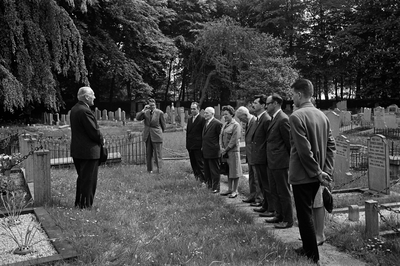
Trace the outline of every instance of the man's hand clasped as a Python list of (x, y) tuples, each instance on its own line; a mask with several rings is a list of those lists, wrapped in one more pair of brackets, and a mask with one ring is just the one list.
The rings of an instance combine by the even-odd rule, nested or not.
[(330, 187), (331, 186), (331, 182), (333, 181), (331, 177), (325, 172), (322, 172), (319, 176), (318, 174), (318, 178), (321, 184), (322, 185), (326, 187)]

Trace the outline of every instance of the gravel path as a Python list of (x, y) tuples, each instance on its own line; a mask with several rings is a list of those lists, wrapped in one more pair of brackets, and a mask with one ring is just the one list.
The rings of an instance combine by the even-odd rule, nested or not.
[[(242, 211), (247, 213), (254, 218), (255, 223), (259, 223), (264, 225), (272, 230), (277, 239), (296, 248), (301, 246), (301, 242), (299, 239), (299, 230), (296, 224), (293, 228), (283, 229), (275, 229), (273, 224), (269, 224), (265, 223), (265, 218), (258, 217), (258, 213), (254, 212), (252, 207), (248, 204), (241, 202), (245, 197), (239, 194), (237, 198), (232, 199), (226, 198), (226, 202), (234, 205), (238, 209)], [(325, 242), (322, 246), (319, 247), (320, 257), (320, 265), (333, 266), (366, 266), (366, 263), (356, 259), (351, 256), (351, 255), (341, 252), (335, 247)], [(227, 185), (225, 182), (221, 182), (221, 191), (227, 191)]]

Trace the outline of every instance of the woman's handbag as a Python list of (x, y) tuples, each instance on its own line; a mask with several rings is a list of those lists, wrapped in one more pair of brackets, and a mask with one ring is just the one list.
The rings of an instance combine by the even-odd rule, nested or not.
[(100, 154), (99, 165), (101, 165), (101, 164), (106, 162), (108, 157), (108, 149), (102, 145), (101, 144)]
[(226, 160), (226, 157), (222, 157), (220, 161), (220, 174), (229, 176), (229, 166)]
[(322, 192), (323, 203), (326, 210), (330, 213), (332, 213), (333, 207), (333, 198), (331, 193), (327, 187), (324, 187), (323, 194)]

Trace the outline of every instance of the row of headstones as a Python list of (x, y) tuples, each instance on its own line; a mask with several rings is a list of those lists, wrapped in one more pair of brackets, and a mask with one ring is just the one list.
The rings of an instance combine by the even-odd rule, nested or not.
[[(97, 120), (121, 121), (126, 121), (126, 115), (125, 111), (121, 110), (121, 108), (118, 108), (115, 112), (104, 110), (100, 110), (96, 107), (94, 111), (95, 116)], [(70, 114), (71, 110), (67, 114), (51, 113), (45, 113), (43, 114), (43, 118), (44, 124), (53, 125), (69, 125), (70, 123)]]
[[(389, 148), (387, 139), (382, 135), (377, 134), (368, 139), (367, 149), (368, 155), (368, 186), (369, 190), (376, 191), (381, 193), (390, 194), (390, 171)], [(340, 135), (335, 138), (336, 142), (336, 147), (335, 168), (333, 178), (335, 180), (335, 184), (339, 185), (348, 183), (353, 178), (350, 172), (351, 152), (351, 147), (350, 142), (344, 135)]]

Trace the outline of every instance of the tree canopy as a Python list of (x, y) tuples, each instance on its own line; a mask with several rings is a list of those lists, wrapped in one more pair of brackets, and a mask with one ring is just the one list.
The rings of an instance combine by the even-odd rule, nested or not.
[(346, 97), (365, 98), (377, 97), (388, 98), (399, 97), (400, 75), (400, 39), (398, 35), (400, 23), (400, 5), (398, 1), (356, 0), (158, 0), (0, 0), (0, 104), (5, 111), (14, 112), (35, 104), (51, 110), (59, 110), (66, 101), (75, 100), (77, 89), (83, 85), (91, 85), (99, 100), (105, 102), (136, 99), (151, 96), (159, 100), (192, 100), (229, 102), (234, 99), (244, 99), (257, 92), (278, 92), (288, 98), (288, 86), (298, 75), (311, 79), (315, 85), (317, 98), (335, 96), (338, 100)]

